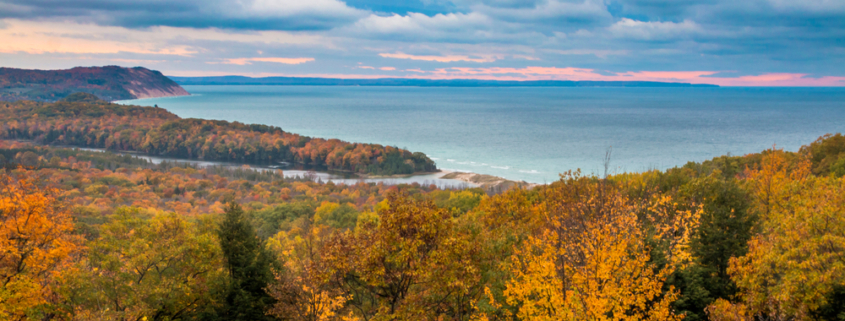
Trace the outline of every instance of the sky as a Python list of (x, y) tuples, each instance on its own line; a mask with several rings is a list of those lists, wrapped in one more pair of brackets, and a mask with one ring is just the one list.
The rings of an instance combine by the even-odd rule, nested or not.
[(169, 76), (294, 76), (351, 78), (497, 79), (502, 80), (613, 80), (706, 83), (728, 86), (845, 86), (845, 0), (334, 0), (0, 0), (0, 66), (33, 69), (62, 69), (77, 66), (119, 65), (128, 67), (141, 66), (160, 71)]

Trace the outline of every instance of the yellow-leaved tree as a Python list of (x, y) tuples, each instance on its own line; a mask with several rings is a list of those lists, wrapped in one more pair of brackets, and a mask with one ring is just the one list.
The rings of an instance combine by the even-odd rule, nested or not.
[(280, 232), (268, 240), (268, 248), (276, 253), (284, 264), (284, 271), (275, 273), (276, 281), (268, 287), (268, 293), (277, 300), (268, 313), (283, 319), (315, 321), (344, 320), (355, 320), (347, 314), (343, 310), (347, 301), (351, 300), (351, 296), (345, 293), (339, 288), (330, 285), (331, 270), (321, 255), (326, 239), (330, 237), (330, 228), (320, 225), (312, 225), (308, 219), (301, 226), (297, 226), (288, 232)]
[(341, 288), (349, 299), (347, 306), (354, 312), (353, 316), (368, 320), (468, 320), (472, 313), (472, 306), (481, 292), (480, 277), (476, 262), (478, 245), (472, 242), (468, 234), (455, 226), (451, 211), (439, 208), (430, 200), (417, 200), (402, 192), (390, 192), (387, 196), (385, 206), (378, 207), (378, 220), (363, 220), (355, 229), (332, 237), (324, 245), (324, 259), (333, 271), (332, 282)]
[[(626, 197), (605, 180), (582, 176), (577, 172), (563, 175), (562, 180), (544, 190), (543, 199), (535, 209), (535, 214), (543, 220), (543, 227), (515, 249), (514, 255), (505, 263), (505, 268), (512, 276), (503, 292), (506, 303), (516, 309), (514, 318), (522, 320), (681, 320), (682, 316), (675, 315), (669, 306), (678, 295), (674, 289), (664, 290), (664, 281), (677, 265), (689, 258), (687, 247), (689, 233), (697, 223), (698, 211), (677, 211), (670, 198), (658, 196), (647, 202), (636, 203)], [(661, 266), (652, 263), (650, 239), (656, 239), (666, 244), (668, 263)]]
[(38, 180), (31, 171), (18, 170), (11, 174), (0, 169), (0, 320), (22, 320), (31, 317), (38, 318), (38, 308), (44, 306), (53, 295), (54, 285), (53, 281), (79, 247), (79, 239), (72, 235), (73, 224), (69, 214), (54, 197), (54, 190), (37, 185)]
[(817, 177), (811, 174), (811, 162), (806, 159), (795, 162), (787, 162), (784, 151), (770, 150), (765, 154), (761, 167), (746, 172), (748, 186), (754, 198), (754, 209), (760, 217), (759, 232), (749, 242), (749, 250), (745, 256), (732, 259), (728, 271), (740, 290), (738, 301), (734, 302), (719, 300), (707, 309), (712, 320), (801, 320), (826, 319), (825, 313), (830, 313), (831, 318), (842, 312), (842, 307), (832, 307), (828, 297), (836, 289), (845, 287), (845, 203), (845, 179), (832, 176)]
[(178, 320), (207, 311), (217, 303), (223, 277), (222, 256), (212, 222), (203, 218), (195, 222), (189, 221), (174, 213), (142, 213), (140, 209), (123, 207), (110, 217), (110, 221), (100, 226), (100, 238), (89, 243), (88, 256), (63, 274), (59, 291), (64, 300), (58, 311), (68, 320)]

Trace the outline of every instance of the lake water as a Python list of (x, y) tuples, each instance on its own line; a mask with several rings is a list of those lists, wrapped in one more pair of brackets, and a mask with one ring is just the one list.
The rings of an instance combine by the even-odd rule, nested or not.
[[(397, 177), (373, 178), (351, 178), (330, 173), (299, 170), (284, 169), (282, 175), (287, 178), (301, 178), (310, 177), (316, 181), (328, 182), (330, 181), (339, 184), (352, 185), (363, 182), (366, 183), (382, 183), (386, 185), (412, 184), (417, 183), (424, 186), (434, 185), (442, 189), (464, 189), (472, 187), (477, 187), (480, 185), (453, 179), (441, 178), (449, 172), (447, 172)], [(117, 152), (117, 154), (124, 155), (129, 155), (136, 158), (145, 160), (153, 164), (160, 164), (164, 162), (188, 164), (201, 168), (217, 166), (231, 168), (243, 168), (244, 164), (214, 161), (179, 159), (175, 158), (151, 156), (141, 154), (125, 152)], [(58, 146), (93, 152), (106, 152), (106, 149), (94, 148), (85, 148), (70, 146)], [(261, 172), (266, 171), (274, 171), (279, 168), (273, 168), (261, 166), (251, 165), (249, 169)]]
[(293, 86), (184, 86), (193, 96), (133, 100), (122, 103), (162, 107), (184, 118), (217, 119), (279, 126), (287, 131), (310, 136), (391, 145), (426, 153), (443, 169), (481, 173), (538, 183), (558, 180), (558, 173), (579, 168), (588, 173), (603, 173), (603, 160), (608, 149), (612, 150), (610, 165), (612, 172), (639, 171), (680, 166), (689, 161), (701, 161), (725, 154), (741, 155), (776, 146), (793, 151), (824, 134), (845, 131), (845, 88), (445, 88)]

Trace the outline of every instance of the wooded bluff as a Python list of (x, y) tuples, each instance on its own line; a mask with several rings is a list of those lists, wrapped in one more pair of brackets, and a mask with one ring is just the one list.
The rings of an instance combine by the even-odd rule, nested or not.
[(349, 143), (335, 139), (312, 138), (286, 132), (277, 127), (262, 125), (248, 125), (236, 122), (193, 119), (183, 119), (161, 108), (119, 105), (102, 101), (90, 94), (76, 93), (56, 103), (45, 103), (26, 101), (0, 104), (3, 108), (0, 114), (0, 138), (32, 140), (40, 144), (63, 145), (139, 152), (151, 155), (181, 158), (277, 165), (281, 162), (298, 163), (318, 168), (366, 174), (390, 175), (437, 171), (435, 163), (423, 153), (414, 153), (398, 148), (373, 144)]
[(9, 68), (0, 68), (0, 101), (34, 100), (38, 101), (53, 102), (77, 92), (89, 93), (108, 101), (160, 97), (180, 96), (189, 95), (181, 86), (159, 72), (141, 67), (127, 68), (116, 66), (105, 66), (103, 67), (78, 67), (66, 70), (32, 70)]

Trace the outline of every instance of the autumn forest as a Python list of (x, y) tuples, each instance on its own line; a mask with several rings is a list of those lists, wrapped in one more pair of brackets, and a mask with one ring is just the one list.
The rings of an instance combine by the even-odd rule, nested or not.
[[(745, 156), (723, 156), (670, 169), (596, 176), (574, 171), (561, 174), (555, 183), (498, 192), (478, 188), (452, 189), (433, 185), (365, 183), (346, 185), (320, 181), (311, 176), (285, 177), (283, 169), (257, 170), (249, 165), (290, 164), (369, 177), (437, 171), (435, 163), (424, 154), (395, 147), (299, 136), (276, 127), (181, 118), (161, 108), (116, 105), (87, 94), (75, 94), (55, 103), (20, 101), (0, 105), (0, 320), (808, 320), (845, 320), (845, 135), (826, 135), (794, 152), (774, 148)], [(126, 153), (234, 162), (244, 166), (202, 166), (171, 162), (153, 163)]]

